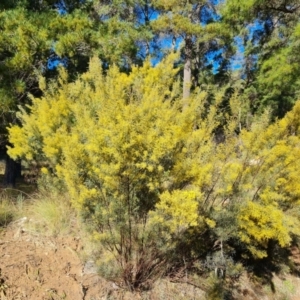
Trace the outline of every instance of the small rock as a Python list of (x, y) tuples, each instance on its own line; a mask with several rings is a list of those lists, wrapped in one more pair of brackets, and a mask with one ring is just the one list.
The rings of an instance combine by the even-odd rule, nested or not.
[(95, 261), (90, 260), (86, 262), (84, 266), (83, 273), (84, 274), (97, 274), (97, 268), (94, 262)]

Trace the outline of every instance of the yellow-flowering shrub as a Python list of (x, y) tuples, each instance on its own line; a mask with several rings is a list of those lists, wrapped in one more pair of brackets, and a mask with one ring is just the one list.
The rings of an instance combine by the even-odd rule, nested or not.
[[(192, 150), (204, 145), (198, 155), (207, 154), (213, 128), (211, 121), (202, 121), (199, 117), (199, 107), (205, 99), (205, 94), (200, 93), (191, 100), (189, 106), (182, 110), (180, 84), (173, 79), (178, 71), (173, 68), (175, 53), (154, 68), (148, 61), (141, 67), (134, 67), (129, 75), (122, 73), (113, 65), (104, 76), (99, 59), (91, 59), (90, 70), (73, 83), (68, 83), (67, 75), (62, 71), (59, 84), (45, 87), (42, 99), (34, 99), (29, 114), (24, 111), (19, 115), (23, 126), (10, 128), (10, 142), (14, 146), (8, 150), (11, 156), (29, 160), (41, 160), (47, 162), (42, 170), (44, 175), (51, 174), (63, 180), (71, 196), (73, 205), (81, 212), (82, 216), (90, 220), (96, 229), (93, 236), (114, 252), (126, 274), (126, 283), (130, 288), (137, 280), (139, 270), (128, 271), (127, 268), (142, 268), (138, 261), (132, 263), (136, 253), (150, 247), (156, 248), (154, 239), (148, 242), (146, 236), (153, 234), (148, 225), (149, 213), (162, 200), (161, 205), (157, 210), (166, 209), (172, 223), (169, 230), (177, 230), (178, 226), (185, 228), (198, 224), (198, 207), (201, 199), (197, 196), (198, 192), (182, 192), (177, 188), (191, 175), (182, 173), (183, 178), (178, 178), (176, 174), (181, 168), (179, 161), (185, 157), (185, 170), (189, 169), (196, 157), (191, 160), (187, 158)], [(205, 179), (207, 170), (194, 170), (193, 176), (201, 176)], [(168, 190), (176, 190), (170, 197), (171, 202), (165, 204)], [(199, 131), (194, 132), (195, 125), (199, 127)], [(202, 143), (194, 142), (195, 136)], [(156, 263), (154, 258), (153, 269)]]
[[(99, 60), (91, 59), (89, 71), (78, 78), (75, 82), (69, 83), (67, 76), (62, 70), (59, 82), (44, 87), (44, 95), (41, 99), (33, 98), (29, 113), (22, 111), (19, 116), (23, 127), (14, 126), (9, 129), (11, 146), (9, 153), (12, 157), (28, 160), (39, 160), (47, 162), (42, 170), (45, 176), (56, 176), (63, 181), (71, 196), (73, 204), (84, 218), (88, 219), (94, 228), (93, 237), (114, 254), (123, 273), (123, 283), (132, 289), (136, 287), (164, 261), (158, 248), (172, 246), (172, 237), (178, 239), (190, 229), (196, 228), (196, 232), (212, 231), (216, 237), (223, 240), (234, 239), (244, 244), (254, 257), (264, 257), (270, 240), (276, 241), (283, 247), (289, 244), (292, 234), (297, 234), (300, 187), (300, 154), (299, 125), (300, 103), (283, 119), (270, 125), (267, 113), (242, 129), (236, 96), (232, 97), (228, 114), (222, 111), (222, 93), (216, 93), (214, 103), (208, 106), (205, 93), (195, 91), (183, 109), (179, 82), (173, 79), (178, 71), (172, 67), (177, 55), (171, 55), (154, 68), (148, 60), (142, 67), (133, 67), (131, 74), (124, 74), (113, 66), (104, 74)], [(223, 142), (216, 143), (215, 134), (221, 132)]]
[(213, 214), (217, 223), (216, 230), (220, 236), (225, 239), (234, 238), (243, 243), (254, 257), (259, 258), (266, 257), (269, 241), (275, 241), (282, 247), (289, 246), (293, 234), (299, 235), (299, 216), (300, 184), (298, 179), (300, 174), (300, 140), (296, 133), (299, 126), (299, 119), (294, 118), (299, 114), (300, 101), (295, 106), (293, 111), (287, 114), (285, 118), (268, 126), (267, 118), (263, 116), (252, 124), (250, 129), (242, 129), (239, 135), (233, 138), (228, 137), (226, 142), (217, 149), (216, 158), (219, 164), (219, 170), (212, 183), (208, 196), (208, 201), (212, 206)]

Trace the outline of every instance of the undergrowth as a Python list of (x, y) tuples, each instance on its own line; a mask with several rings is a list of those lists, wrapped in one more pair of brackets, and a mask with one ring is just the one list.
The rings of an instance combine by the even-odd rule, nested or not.
[(54, 236), (66, 234), (71, 231), (72, 223), (76, 217), (74, 211), (71, 207), (67, 194), (56, 195), (58, 194), (52, 194), (36, 193), (30, 203), (27, 207), (27, 213), (30, 218), (29, 226), (31, 230), (35, 231), (42, 234)]
[(2, 198), (1, 196), (0, 203), (0, 225), (1, 227), (6, 226), (14, 219), (15, 211), (15, 207), (11, 200), (12, 199)]

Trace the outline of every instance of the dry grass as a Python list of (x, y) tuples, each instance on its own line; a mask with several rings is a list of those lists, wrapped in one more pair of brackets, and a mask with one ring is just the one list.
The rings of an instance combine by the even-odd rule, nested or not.
[(70, 202), (67, 195), (50, 195), (52, 194), (47, 195), (39, 193), (33, 197), (26, 209), (26, 214), (29, 220), (28, 226), (29, 226), (28, 230), (48, 236), (54, 236), (68, 234), (72, 229), (72, 225), (76, 219), (75, 211), (71, 207)]
[(0, 200), (0, 226), (7, 226), (14, 218), (16, 214), (16, 208), (14, 204), (11, 199), (5, 197), (1, 197)]
[(7, 189), (2, 189), (0, 192), (0, 226), (6, 226), (11, 222), (16, 219), (22, 216), (23, 212), (23, 207), (24, 197), (20, 193), (16, 196), (11, 194), (10, 191), (6, 190)]
[(0, 160), (0, 176), (1, 174), (4, 175), (5, 171), (5, 160)]

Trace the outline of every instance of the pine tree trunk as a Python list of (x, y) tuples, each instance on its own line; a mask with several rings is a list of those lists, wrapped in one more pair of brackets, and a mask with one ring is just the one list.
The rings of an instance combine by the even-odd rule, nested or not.
[(189, 58), (187, 58), (185, 62), (184, 69), (183, 89), (183, 99), (188, 99), (190, 95), (191, 76), (191, 59)]
[(6, 159), (4, 179), (4, 183), (3, 181), (4, 186), (9, 187), (15, 187), (17, 177), (20, 177), (21, 175), (21, 163), (17, 162), (12, 159), (6, 154)]
[(186, 107), (188, 103), (188, 99), (190, 96), (191, 85), (192, 73), (191, 65), (192, 51), (192, 42), (191, 37), (187, 36), (185, 40), (185, 51), (184, 49), (185, 60), (183, 82), (183, 108), (185, 108)]

